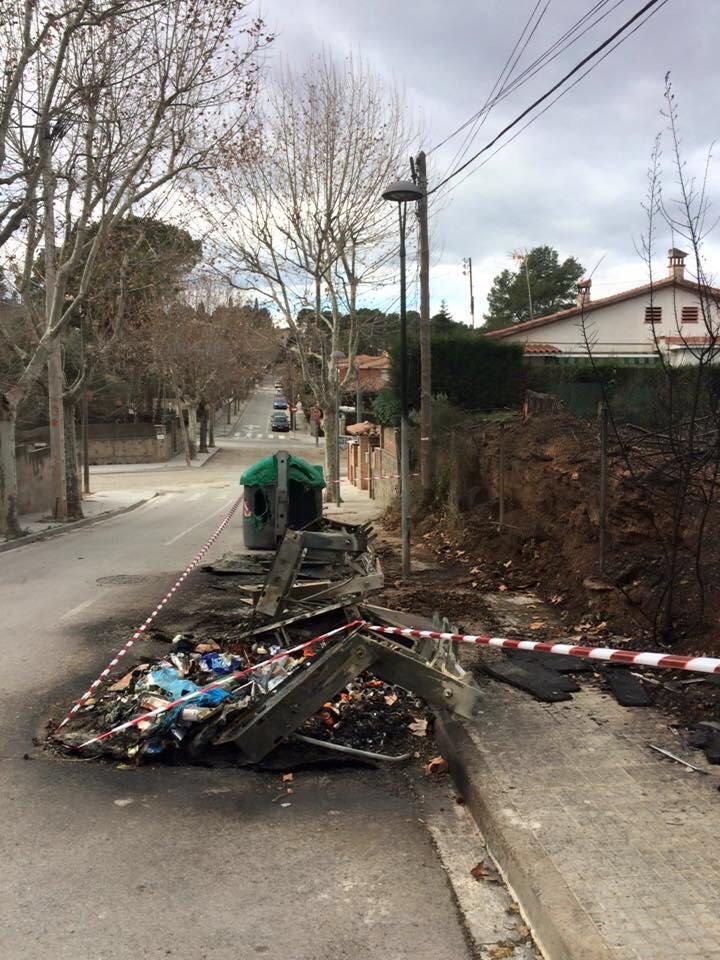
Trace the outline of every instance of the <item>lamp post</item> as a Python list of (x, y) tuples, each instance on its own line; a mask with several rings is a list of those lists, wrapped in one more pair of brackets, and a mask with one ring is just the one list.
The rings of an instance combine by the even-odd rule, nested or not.
[(407, 211), (407, 203), (420, 200), (423, 196), (423, 190), (411, 181), (398, 181), (389, 185), (382, 195), (384, 199), (398, 204), (400, 240), (399, 254), (400, 262), (400, 345), (401, 371), (401, 459), (400, 476), (402, 571), (403, 577), (408, 577), (411, 570), (410, 555), (409, 502), (409, 455), (408, 376), (406, 294), (406, 261), (405, 238)]

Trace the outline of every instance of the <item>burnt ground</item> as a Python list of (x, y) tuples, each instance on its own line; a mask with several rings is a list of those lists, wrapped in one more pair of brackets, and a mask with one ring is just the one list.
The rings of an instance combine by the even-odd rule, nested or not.
[[(502, 540), (487, 536), (477, 540), (471, 527), (464, 536), (451, 537), (437, 526), (416, 538), (413, 548), (413, 572), (410, 582), (402, 581), (396, 519), (391, 513), (380, 532), (378, 550), (384, 567), (386, 585), (373, 602), (428, 617), (444, 616), (461, 632), (502, 635), (549, 642), (563, 641), (588, 646), (606, 646), (632, 650), (663, 650), (649, 642), (648, 631), (624, 634), (615, 633), (609, 621), (599, 620), (596, 611), (579, 616), (577, 606), (571, 603), (567, 590), (543, 596), (542, 584), (532, 569), (497, 548)], [(669, 724), (681, 731), (683, 736), (699, 722), (720, 722), (720, 678), (681, 671), (633, 668), (632, 672), (646, 679), (638, 680), (650, 703), (663, 712)], [(615, 665), (604, 667), (593, 662), (592, 669), (572, 677), (579, 685), (594, 684), (608, 691), (608, 672), (626, 669)], [(466, 647), (481, 682), (489, 682), (480, 665), (508, 659), (503, 651)], [(517, 628), (509, 634), (504, 611), (510, 609)], [(565, 658), (548, 656), (559, 664)]]
[[(66, 730), (71, 734), (68, 743), (78, 743), (128, 718), (117, 714), (112, 706), (118, 695), (107, 695), (110, 685), (139, 665), (168, 657), (173, 637), (181, 633), (194, 643), (212, 641), (223, 651), (246, 657), (248, 662), (264, 659), (268, 652), (263, 647), (258, 655), (251, 654), (247, 634), (254, 624), (252, 611), (238, 589), (236, 578), (199, 569), (163, 616), (161, 626), (149, 628), (144, 641), (133, 648), (133, 655), (124, 659), (124, 671), (116, 671), (95, 699), (90, 700), (91, 709), (82, 709)], [(424, 702), (402, 688), (386, 684), (366, 671), (306, 721), (298, 732), (312, 738), (389, 756), (407, 755), (418, 766), (422, 766), (438, 752), (432, 736), (432, 714)], [(364, 761), (297, 742), (286, 742), (256, 766), (268, 770), (291, 770), (305, 767), (355, 765)], [(158, 761), (232, 766), (240, 761), (231, 745), (220, 748), (209, 748), (200, 756), (187, 754), (181, 746), (152, 759)], [(135, 747), (142, 737), (134, 730), (103, 742), (101, 754), (116, 760), (128, 760), (128, 747)], [(342, 615), (330, 614), (320, 618), (294, 638), (301, 643), (344, 622)], [(111, 623), (95, 624), (92, 630), (112, 640), (113, 648), (120, 648), (127, 640), (128, 624)], [(68, 705), (63, 703), (47, 724), (48, 734), (54, 729)], [(56, 752), (59, 745), (49, 738), (47, 746)], [(108, 696), (109, 716), (103, 705), (102, 695)], [(139, 754), (129, 762), (140, 762)]]
[[(702, 566), (695, 568), (698, 511), (688, 508), (680, 542), (673, 620), (668, 624), (661, 615), (667, 582), (663, 553), (668, 544), (672, 487), (662, 475), (630, 474), (613, 441), (609, 449), (607, 560), (604, 575), (599, 575), (599, 445), (597, 424), (565, 414), (503, 423), (481, 423), (461, 436), (454, 461), (445, 452), (437, 470), (451, 479), (446, 508), (419, 513), (413, 533), (416, 542), (425, 541), (434, 559), (454, 565), (468, 590), (531, 589), (556, 605), (567, 630), (606, 623), (612, 633), (640, 639), (644, 647), (665, 638), (677, 653), (720, 653), (720, 509), (715, 505), (706, 516)], [(501, 472), (505, 506), (503, 530), (497, 530)]]

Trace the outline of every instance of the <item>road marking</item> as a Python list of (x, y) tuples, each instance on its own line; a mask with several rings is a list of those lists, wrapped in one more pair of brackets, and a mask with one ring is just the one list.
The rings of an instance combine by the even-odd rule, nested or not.
[(163, 543), (164, 546), (170, 546), (198, 527), (206, 523), (225, 510), (233, 502), (233, 498), (225, 501), (221, 507), (199, 521), (184, 530), (169, 540)]
[(93, 604), (101, 594), (96, 594), (96, 595), (82, 602), (69, 610), (58, 618), (60, 622), (75, 616)]

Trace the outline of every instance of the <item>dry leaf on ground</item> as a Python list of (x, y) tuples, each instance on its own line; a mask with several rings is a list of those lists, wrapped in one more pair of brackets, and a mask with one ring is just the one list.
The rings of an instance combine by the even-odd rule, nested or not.
[(435, 774), (435, 775), (447, 773), (449, 769), (449, 766), (447, 760), (441, 756), (436, 756), (427, 763), (424, 769), (425, 774), (429, 776)]
[(496, 869), (490, 864), (484, 860), (478, 863), (470, 872), (472, 877), (478, 881), (483, 880), (489, 882), (500, 882), (500, 877)]

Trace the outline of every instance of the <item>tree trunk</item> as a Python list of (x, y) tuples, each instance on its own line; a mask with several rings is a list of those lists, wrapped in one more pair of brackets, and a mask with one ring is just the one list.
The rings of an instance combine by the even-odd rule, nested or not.
[(338, 424), (337, 407), (333, 404), (324, 404), (322, 425), (325, 436), (325, 456), (326, 485), (325, 497), (327, 503), (336, 502), (338, 494), (338, 458), (337, 454)]
[(171, 371), (171, 379), (176, 402), (176, 408), (178, 416), (186, 463), (188, 467), (191, 465), (191, 449), (187, 426), (184, 419), (182, 403), (180, 396), (176, 376)]
[(208, 453), (207, 433), (208, 435), (208, 407), (205, 401), (201, 401), (198, 407), (199, 421), (199, 453)]
[(49, 420), (51, 464), (52, 505), (51, 512), (56, 520), (67, 520), (67, 502), (65, 440), (63, 399), (64, 378), (63, 373), (61, 343), (55, 339), (50, 348), (47, 365), (48, 371)]
[(17, 481), (15, 448), (16, 444), (16, 408), (0, 395), (0, 535), (11, 537), (20, 536), (22, 532), (18, 522), (17, 505)]
[(190, 453), (192, 459), (196, 456), (197, 445), (198, 427), (196, 408), (195, 403), (191, 403), (188, 407), (188, 427), (190, 443)]
[(208, 430), (209, 434), (208, 445), (211, 449), (215, 447), (214, 429), (216, 411), (213, 406), (209, 419)]
[(65, 464), (66, 476), (66, 493), (68, 518), (75, 520), (83, 518), (82, 501), (78, 456), (75, 409), (75, 402), (65, 400), (64, 405)]

